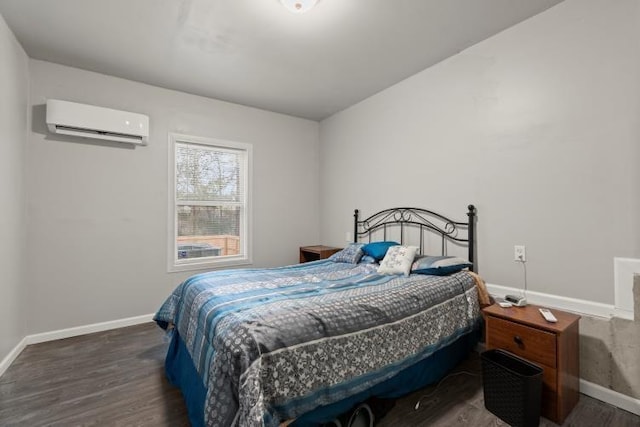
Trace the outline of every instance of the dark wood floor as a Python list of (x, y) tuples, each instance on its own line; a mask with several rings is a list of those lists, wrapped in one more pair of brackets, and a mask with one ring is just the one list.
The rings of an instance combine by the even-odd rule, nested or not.
[(5, 426), (188, 426), (185, 407), (180, 392), (169, 384), (164, 376), (163, 365), (167, 344), (163, 339), (163, 331), (153, 324), (149, 323), (141, 325), (28, 346), (0, 379), (0, 425)]
[[(187, 426), (186, 410), (180, 393), (165, 380), (163, 369), (163, 361), (167, 344), (163, 339), (163, 332), (152, 323), (29, 346), (0, 379), (0, 426), (159, 426)], [(481, 381), (479, 356), (472, 356), (455, 370), (472, 372), (477, 376), (457, 375), (445, 380), (434, 395), (422, 401), (419, 411), (413, 409), (421, 395), (432, 393), (435, 387), (430, 387), (399, 400), (391, 411), (377, 425), (381, 427), (414, 426), (500, 426), (507, 425), (484, 409)], [(640, 427), (640, 417), (582, 395), (580, 402), (563, 426)], [(556, 426), (543, 418), (540, 426)]]
[[(434, 394), (435, 386), (431, 386), (398, 400), (395, 407), (376, 425), (379, 427), (412, 426), (418, 427), (435, 426), (439, 427), (454, 426), (509, 426), (484, 408), (484, 402), (481, 376), (480, 357), (474, 352), (470, 358), (459, 365), (453, 372), (471, 372), (474, 376), (463, 374), (454, 375), (444, 380)], [(574, 427), (640, 427), (640, 417), (628, 412), (581, 394), (579, 403), (562, 425)], [(541, 417), (540, 427), (555, 427), (559, 425)], [(430, 398), (422, 400), (418, 411), (414, 410), (416, 402), (423, 396), (433, 394)]]

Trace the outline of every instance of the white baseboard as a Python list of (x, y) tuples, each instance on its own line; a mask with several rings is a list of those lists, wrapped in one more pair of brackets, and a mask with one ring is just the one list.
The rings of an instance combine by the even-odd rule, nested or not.
[[(600, 303), (592, 301), (578, 299), (532, 291), (527, 291), (526, 296), (529, 303), (568, 311), (598, 317), (610, 318), (618, 315), (614, 305)], [(502, 297), (508, 294), (522, 295), (522, 289), (492, 284), (487, 283), (487, 288), (490, 294)]]
[[(87, 325), (25, 336), (0, 363), (0, 378), (9, 367), (27, 345), (56, 340), (135, 325), (152, 321), (153, 314), (139, 316)], [(594, 398), (635, 414), (640, 415), (640, 400), (634, 398), (590, 382), (580, 379), (580, 392)], [(488, 284), (489, 292), (500, 294), (505, 292), (512, 293), (517, 289)], [(484, 350), (484, 344), (479, 344), (477, 348), (480, 352)], [(553, 304), (545, 304), (562, 308)], [(531, 302), (540, 303), (531, 299)]]
[(0, 362), (0, 377), (2, 376), (13, 362), (26, 347), (27, 345), (25, 336), (4, 358)]
[(640, 416), (640, 400), (634, 398), (596, 384), (580, 379), (580, 392), (586, 395), (607, 403)]
[(145, 315), (121, 319), (69, 328), (53, 331), (29, 335), (25, 337), (26, 343), (27, 345), (34, 344), (61, 339), (104, 331), (151, 322), (153, 318), (154, 314)]
[(104, 331), (151, 322), (153, 318), (153, 313), (145, 315), (92, 324), (64, 329), (25, 336), (9, 353), (0, 363), (0, 377), (4, 374), (9, 367), (27, 345), (35, 344), (50, 341)]

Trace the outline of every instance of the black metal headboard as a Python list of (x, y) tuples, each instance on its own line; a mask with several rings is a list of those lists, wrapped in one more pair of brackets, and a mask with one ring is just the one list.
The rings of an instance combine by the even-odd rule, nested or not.
[(358, 242), (359, 237), (368, 236), (370, 242), (373, 231), (383, 230), (383, 239), (387, 240), (387, 230), (393, 228), (400, 228), (400, 244), (404, 243), (406, 228), (418, 228), (420, 243), (419, 247), (421, 254), (424, 248), (424, 232), (428, 231), (441, 236), (442, 244), (442, 255), (446, 255), (448, 241), (468, 244), (468, 261), (473, 264), (472, 270), (476, 271), (477, 266), (476, 257), (475, 223), (476, 219), (476, 213), (474, 205), (468, 205), (468, 221), (464, 222), (454, 221), (444, 216), (429, 210), (418, 208), (403, 207), (387, 209), (378, 212), (363, 220), (359, 220), (359, 209), (354, 210), (354, 242)]

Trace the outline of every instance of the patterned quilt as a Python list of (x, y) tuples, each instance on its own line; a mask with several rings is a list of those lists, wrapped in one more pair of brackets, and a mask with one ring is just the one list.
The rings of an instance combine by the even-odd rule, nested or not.
[(208, 426), (277, 426), (281, 421), (294, 418), (319, 406), (336, 402), (388, 379), (474, 328), (480, 315), (474, 277), (464, 272), (444, 277), (421, 275), (400, 276), (378, 275), (374, 265), (341, 263), (325, 260), (281, 268), (214, 271), (193, 276), (178, 286), (161, 307), (154, 319), (163, 328), (174, 326), (183, 340), (207, 391), (204, 419)]

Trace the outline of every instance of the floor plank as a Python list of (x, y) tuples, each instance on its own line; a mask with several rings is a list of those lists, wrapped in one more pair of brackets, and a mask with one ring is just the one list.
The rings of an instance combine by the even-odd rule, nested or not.
[(164, 375), (163, 363), (167, 345), (163, 338), (163, 332), (151, 323), (131, 327), (28, 346), (0, 379), (0, 425), (5, 426), (151, 426), (187, 426), (186, 411), (180, 392), (169, 384)]
[[(398, 400), (395, 407), (376, 425), (379, 427), (409, 426), (416, 427), (433, 426), (437, 427), (454, 426), (509, 426), (484, 408), (484, 402), (479, 355), (475, 354), (458, 366), (452, 373), (468, 372), (474, 375), (454, 375), (443, 380), (439, 386), (431, 386)], [(640, 427), (640, 417), (605, 403), (581, 394), (579, 403), (561, 426), (565, 427)], [(558, 424), (544, 418), (540, 418), (540, 427), (557, 427)], [(420, 407), (415, 411), (415, 403), (421, 401)], [(432, 396), (424, 399), (425, 394)]]
[[(0, 379), (0, 426), (145, 426), (172, 427), (188, 426), (185, 406), (180, 392), (169, 384), (164, 375), (163, 363), (167, 345), (163, 333), (155, 324), (149, 323), (130, 327), (28, 346)], [(438, 386), (431, 386), (398, 400), (390, 412), (376, 424), (380, 427), (416, 426), (503, 426), (507, 425), (485, 409), (480, 374), (480, 359), (475, 353)], [(586, 396), (582, 395), (579, 403), (562, 426), (589, 427), (640, 427), (640, 417)], [(545, 419), (541, 419), (541, 427), (552, 427), (557, 425)], [(415, 409), (416, 402), (424, 395), (419, 408)]]

